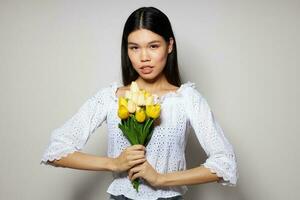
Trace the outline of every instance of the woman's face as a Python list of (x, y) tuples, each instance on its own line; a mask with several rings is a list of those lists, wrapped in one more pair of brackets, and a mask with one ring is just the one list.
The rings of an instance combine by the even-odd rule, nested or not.
[(161, 36), (153, 32), (146, 29), (140, 29), (130, 33), (128, 37), (128, 55), (132, 65), (139, 75), (144, 79), (153, 79), (162, 73), (166, 63), (168, 54), (171, 53), (173, 45), (173, 40), (174, 39), (170, 38), (169, 46)]

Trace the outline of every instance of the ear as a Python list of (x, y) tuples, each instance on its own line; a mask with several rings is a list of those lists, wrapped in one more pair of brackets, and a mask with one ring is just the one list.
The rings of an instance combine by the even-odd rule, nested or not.
[(169, 53), (171, 53), (173, 49), (173, 45), (174, 41), (172, 37), (169, 38), (168, 52)]

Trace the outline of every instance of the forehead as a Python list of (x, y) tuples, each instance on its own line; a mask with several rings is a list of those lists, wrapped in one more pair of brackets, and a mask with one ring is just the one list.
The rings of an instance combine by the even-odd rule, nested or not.
[(147, 43), (155, 41), (162, 42), (164, 41), (162, 37), (159, 35), (149, 30), (145, 29), (141, 29), (134, 31), (129, 34), (128, 39), (128, 43), (145, 44), (149, 44)]

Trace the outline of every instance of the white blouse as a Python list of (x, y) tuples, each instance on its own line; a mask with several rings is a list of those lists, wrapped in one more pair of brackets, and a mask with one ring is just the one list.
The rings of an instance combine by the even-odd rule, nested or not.
[[(190, 128), (193, 128), (198, 140), (208, 157), (206, 161), (202, 165), (208, 168), (218, 176), (224, 178), (217, 182), (223, 185), (235, 186), (238, 178), (238, 172), (236, 158), (233, 147), (226, 138), (221, 128), (214, 117), (213, 113), (206, 100), (196, 88), (195, 83), (188, 81), (180, 86), (176, 91), (168, 93), (154, 100), (160, 102), (161, 106), (160, 122), (155, 125), (152, 137), (146, 148), (146, 157), (148, 161), (157, 172), (162, 173), (166, 173), (184, 170), (186, 169), (185, 149)], [(118, 98), (116, 95), (117, 88), (124, 85), (116, 81), (107, 86), (102, 88), (95, 94), (88, 99), (80, 108), (77, 113), (61, 126), (53, 130), (49, 144), (44, 153), (40, 164), (49, 165), (48, 160), (52, 161), (66, 156), (69, 154), (82, 149), (90, 137), (101, 124), (106, 121), (108, 130), (108, 143), (107, 156), (115, 158), (130, 144), (118, 127), (120, 120), (117, 114), (118, 104)], [(138, 193), (133, 187), (128, 177), (128, 173), (124, 172), (120, 173), (112, 172), (114, 179), (108, 188), (107, 192), (114, 195), (124, 195), (129, 198), (133, 199), (154, 200), (160, 198), (165, 198), (184, 194), (187, 190), (186, 186), (181, 186), (163, 187), (155, 188), (142, 179)]]

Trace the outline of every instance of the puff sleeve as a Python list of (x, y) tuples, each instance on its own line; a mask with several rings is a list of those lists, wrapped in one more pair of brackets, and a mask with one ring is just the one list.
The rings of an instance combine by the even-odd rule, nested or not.
[(213, 113), (208, 103), (204, 97), (195, 89), (195, 85), (188, 90), (188, 103), (186, 104), (187, 108), (187, 113), (190, 124), (194, 130), (196, 136), (205, 152), (208, 157), (206, 161), (202, 165), (210, 169), (211, 173), (216, 173), (218, 177), (223, 177), (217, 182), (223, 184), (221, 185), (235, 186), (238, 178), (238, 174), (236, 158), (233, 147), (229, 142), (225, 136), (223, 131), (214, 117)]
[(84, 103), (75, 114), (62, 125), (52, 131), (49, 144), (44, 153), (41, 160), (40, 164), (50, 165), (48, 161), (52, 161), (55, 159), (59, 160), (63, 157), (65, 157), (69, 154), (82, 149), (91, 135), (106, 119), (108, 106), (108, 100), (109, 88), (101, 88), (97, 93), (87, 99)]

